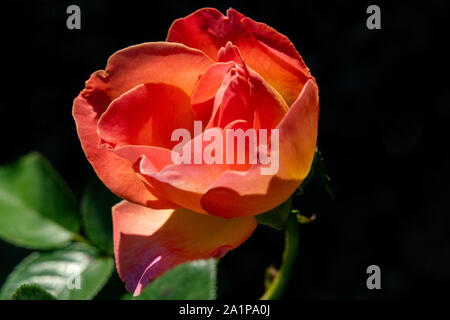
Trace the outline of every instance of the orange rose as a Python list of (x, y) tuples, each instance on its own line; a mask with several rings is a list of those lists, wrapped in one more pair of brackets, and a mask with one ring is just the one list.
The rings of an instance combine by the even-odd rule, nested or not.
[[(313, 159), (316, 142), (319, 110), (318, 89), (313, 77), (289, 39), (263, 23), (256, 22), (230, 8), (225, 16), (215, 9), (204, 8), (174, 22), (170, 28), (166, 42), (145, 43), (120, 50), (111, 56), (105, 70), (95, 72), (86, 83), (85, 88), (74, 101), (73, 113), (84, 152), (99, 177), (112, 192), (125, 199), (113, 208), (115, 258), (119, 274), (129, 290), (138, 294), (149, 281), (176, 265), (189, 260), (219, 256), (238, 246), (250, 236), (257, 224), (254, 216), (269, 210), (287, 200), (308, 174)], [(260, 171), (263, 164), (195, 163), (174, 163), (172, 155), (178, 142), (172, 140), (172, 133), (180, 127), (193, 134), (195, 120), (203, 122), (203, 132), (187, 144), (192, 144), (213, 129), (220, 134), (230, 128), (277, 129), (279, 134), (278, 169), (274, 174), (262, 175)], [(200, 141), (202, 150), (207, 147)]]

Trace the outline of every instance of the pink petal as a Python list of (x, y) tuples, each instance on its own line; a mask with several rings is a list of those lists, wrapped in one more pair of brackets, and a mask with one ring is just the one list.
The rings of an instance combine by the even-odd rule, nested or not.
[(114, 244), (117, 269), (120, 277), (126, 284), (127, 289), (137, 295), (149, 282), (175, 266), (181, 263), (197, 259), (202, 259), (222, 255), (226, 252), (237, 247), (251, 235), (257, 224), (253, 217), (248, 217), (232, 219), (224, 219), (192, 212), (185, 209), (165, 210), (154, 210), (125, 201), (113, 207)]

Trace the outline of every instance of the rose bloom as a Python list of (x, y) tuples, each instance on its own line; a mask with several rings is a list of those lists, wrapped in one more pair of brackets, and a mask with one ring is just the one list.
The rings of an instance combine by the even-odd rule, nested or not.
[[(113, 207), (114, 246), (117, 269), (128, 290), (137, 295), (150, 281), (176, 265), (191, 260), (222, 256), (228, 251), (238, 246), (251, 235), (257, 224), (254, 216), (267, 211), (286, 201), (306, 177), (311, 167), (316, 144), (319, 110), (318, 89), (314, 78), (289, 39), (265, 24), (256, 22), (233, 9), (229, 9), (226, 16), (213, 8), (204, 8), (173, 22), (165, 42), (144, 43), (120, 50), (109, 58), (106, 69), (93, 73), (78, 97), (74, 101), (73, 112), (80, 141), (87, 158), (102, 181), (112, 192), (125, 200)], [(279, 129), (279, 169), (274, 175), (260, 175), (261, 164), (175, 164), (171, 158), (172, 148), (180, 142), (170, 139), (174, 129), (185, 128), (192, 134), (195, 119), (203, 122), (204, 132), (187, 143), (192, 144), (210, 129), (223, 133), (227, 129)]]

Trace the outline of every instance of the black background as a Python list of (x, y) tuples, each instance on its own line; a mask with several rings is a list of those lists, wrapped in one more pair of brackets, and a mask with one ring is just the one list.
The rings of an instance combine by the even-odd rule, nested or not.
[[(440, 45), (449, 41), (446, 32), (450, 10), (446, 1), (423, 1), (373, 2), (381, 7), (382, 30), (368, 30), (366, 8), (371, 3), (343, 1), (330, 2), (320, 1), (209, 1), (56, 1), (3, 1), (1, 7), (1, 75), (3, 82), (0, 97), (0, 164), (8, 163), (32, 150), (37, 150), (47, 157), (79, 197), (94, 174), (80, 147), (71, 113), (72, 102), (92, 72), (105, 67), (107, 58), (117, 50), (138, 43), (164, 40), (171, 22), (205, 6), (215, 7), (224, 12), (230, 6), (257, 21), (265, 22), (290, 38), (315, 76), (319, 85), (321, 109), (318, 144), (324, 155), (328, 172), (332, 179), (335, 201), (329, 198), (318, 180), (314, 180), (297, 206), (306, 215), (317, 214), (317, 221), (301, 227), (301, 249), (296, 268), (285, 295), (286, 299), (374, 299), (443, 297), (450, 284), (450, 211), (448, 128), (450, 95), (447, 68), (447, 54)], [(221, 260), (219, 274), (219, 298), (256, 298), (263, 293), (264, 269), (271, 264), (278, 265), (283, 245), (283, 234), (260, 226), (250, 240)], [(0, 283), (29, 251), (0, 242)], [(366, 289), (366, 267), (372, 264), (381, 266), (382, 290)], [(71, 3), (81, 6), (82, 30), (68, 30), (66, 9)], [(125, 292), (116, 274), (98, 298), (116, 298)]]

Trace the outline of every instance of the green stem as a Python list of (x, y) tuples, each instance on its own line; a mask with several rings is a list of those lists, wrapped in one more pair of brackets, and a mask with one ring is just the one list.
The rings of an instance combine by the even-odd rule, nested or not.
[(295, 214), (290, 213), (286, 227), (285, 236), (285, 248), (283, 254), (281, 266), (277, 274), (272, 282), (260, 300), (275, 300), (280, 299), (286, 287), (295, 264), (295, 262), (299, 246), (299, 226)]

